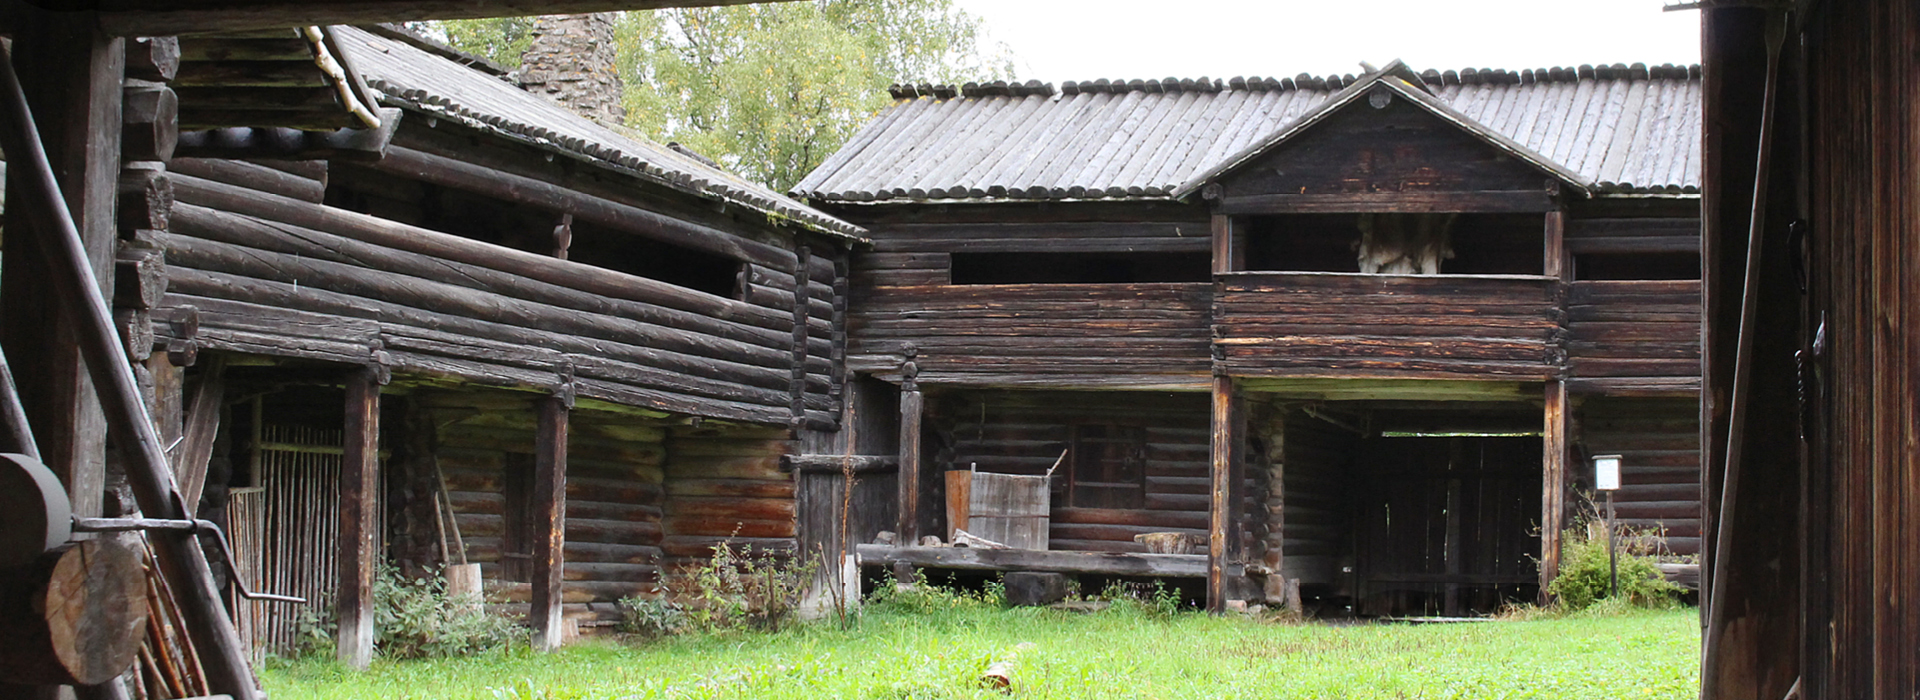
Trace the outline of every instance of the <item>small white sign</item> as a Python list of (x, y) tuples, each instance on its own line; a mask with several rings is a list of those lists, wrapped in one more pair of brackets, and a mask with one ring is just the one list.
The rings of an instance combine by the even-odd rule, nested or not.
[(1597, 490), (1606, 491), (1616, 490), (1620, 488), (1621, 470), (1621, 455), (1597, 455), (1592, 458), (1595, 471), (1595, 486)]

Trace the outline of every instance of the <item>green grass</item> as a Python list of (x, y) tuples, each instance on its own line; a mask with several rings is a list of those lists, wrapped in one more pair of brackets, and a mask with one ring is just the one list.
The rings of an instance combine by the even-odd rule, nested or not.
[(872, 608), (854, 630), (823, 623), (796, 626), (777, 633), (725, 632), (687, 635), (627, 646), (613, 641), (588, 641), (545, 656), (520, 650), (433, 661), (377, 661), (369, 672), (354, 673), (328, 661), (278, 662), (262, 678), (273, 700), (316, 698), (499, 698), (556, 700), (578, 698), (1008, 698), (977, 683), (980, 673), (994, 660), (1017, 655), (1014, 698), (1651, 698), (1686, 700), (1697, 696), (1698, 620), (1695, 609), (1442, 625), (1363, 625), (1279, 624), (1185, 613), (1163, 620), (1129, 607), (1086, 615), (1035, 609), (1004, 610), (968, 601), (947, 601), (915, 613), (893, 606)]

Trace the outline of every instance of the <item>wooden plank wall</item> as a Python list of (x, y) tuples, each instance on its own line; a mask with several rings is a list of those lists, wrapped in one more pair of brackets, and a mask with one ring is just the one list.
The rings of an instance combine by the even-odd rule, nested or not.
[[(1056, 471), (1050, 540), (1052, 550), (1142, 552), (1145, 548), (1133, 541), (1133, 535), (1150, 532), (1184, 532), (1204, 537), (1208, 521), (1210, 436), (1207, 396), (1191, 393), (1105, 392), (953, 392), (937, 401), (932, 425), (943, 445), (931, 466), (936, 470), (967, 469), (976, 464), (981, 471), (1030, 475), (1044, 473), (1069, 445), (1070, 426), (1077, 423), (1144, 426), (1145, 430), (1145, 508), (1135, 509), (1072, 508), (1062, 490), (1067, 476)], [(1248, 492), (1257, 491), (1250, 480)]]
[[(166, 249), (169, 293), (154, 314), (156, 335), (218, 350), (355, 363), (380, 362), (394, 371), (506, 387), (552, 389), (571, 380), (582, 397), (737, 421), (785, 424), (790, 416), (794, 356), (793, 273), (750, 267), (742, 302), (604, 269), (498, 247), (319, 204), (325, 182), (260, 163), (182, 159), (173, 180), (178, 195), (173, 232), (156, 234)], [(831, 394), (835, 265), (817, 255), (811, 260), (804, 405), (810, 421), (828, 427), (837, 421), (837, 398)]]
[[(1592, 397), (1585, 397), (1579, 408), (1580, 431), (1576, 438), (1580, 454), (1619, 454), (1623, 457), (1622, 488), (1615, 494), (1616, 514), (1623, 526), (1662, 529), (1666, 534), (1668, 547), (1676, 554), (1697, 554), (1700, 550), (1701, 524), (1701, 469), (1699, 435), (1699, 403), (1696, 397)], [(1590, 466), (1577, 464), (1574, 469), (1583, 471), (1590, 485)]]
[(1241, 272), (1216, 275), (1215, 344), (1222, 363), (1235, 376), (1274, 376), (1537, 380), (1554, 376), (1563, 360), (1562, 285), (1553, 278), (1517, 275), (1477, 277), (1446, 275), (1411, 276), (1340, 273), (1304, 273)]
[(1576, 281), (1569, 286), (1567, 315), (1569, 335), (1567, 352), (1570, 389), (1578, 392), (1695, 390), (1699, 387), (1701, 288), (1698, 280), (1673, 281)]

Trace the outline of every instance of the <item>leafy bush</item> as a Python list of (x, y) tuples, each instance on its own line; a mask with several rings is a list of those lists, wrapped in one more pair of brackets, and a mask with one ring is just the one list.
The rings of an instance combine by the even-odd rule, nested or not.
[[(528, 630), (507, 617), (487, 612), (478, 599), (448, 595), (442, 576), (408, 579), (391, 566), (382, 566), (376, 575), (372, 591), (376, 650), (382, 657), (404, 659), (459, 656), (506, 647), (527, 641)], [(296, 650), (301, 655), (331, 653), (338, 624), (331, 604), (309, 605), (296, 623)]]
[(620, 599), (617, 604), (622, 617), (616, 628), (619, 632), (653, 637), (676, 633), (688, 624), (687, 612), (665, 597), (642, 597), (634, 596)]
[[(1605, 524), (1596, 520), (1563, 532), (1560, 572), (1548, 588), (1560, 607), (1568, 611), (1582, 610), (1608, 597), (1610, 586), (1608, 541)], [(1656, 533), (1630, 530), (1617, 534), (1619, 595), (1627, 605), (1650, 608), (1664, 608), (1676, 605), (1683, 589), (1662, 577), (1654, 551), (1660, 540)]]
[(730, 543), (724, 541), (714, 547), (711, 559), (704, 564), (681, 571), (666, 587), (670, 597), (685, 613), (689, 626), (701, 629), (718, 629), (744, 626), (761, 630), (776, 630), (792, 617), (812, 578), (814, 567), (809, 564), (795, 564), (795, 558), (768, 551), (756, 552), (750, 547), (736, 551)]

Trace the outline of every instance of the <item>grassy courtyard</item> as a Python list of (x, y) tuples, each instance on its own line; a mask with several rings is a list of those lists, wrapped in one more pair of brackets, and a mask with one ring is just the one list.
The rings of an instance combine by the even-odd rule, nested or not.
[(274, 700), (405, 698), (561, 699), (642, 698), (1008, 698), (978, 681), (990, 663), (1012, 659), (1015, 698), (1655, 698), (1677, 700), (1696, 698), (1699, 639), (1696, 609), (1682, 609), (1532, 620), (1426, 625), (1362, 625), (1286, 624), (1185, 613), (1159, 617), (1135, 605), (1085, 615), (1040, 609), (1007, 609), (962, 598), (874, 607), (850, 630), (828, 622), (792, 626), (775, 634), (734, 631), (691, 634), (644, 642), (594, 641), (571, 646), (554, 655), (533, 655), (522, 649), (440, 661), (377, 661), (370, 672), (354, 673), (325, 660), (276, 662), (265, 673), (264, 682)]

